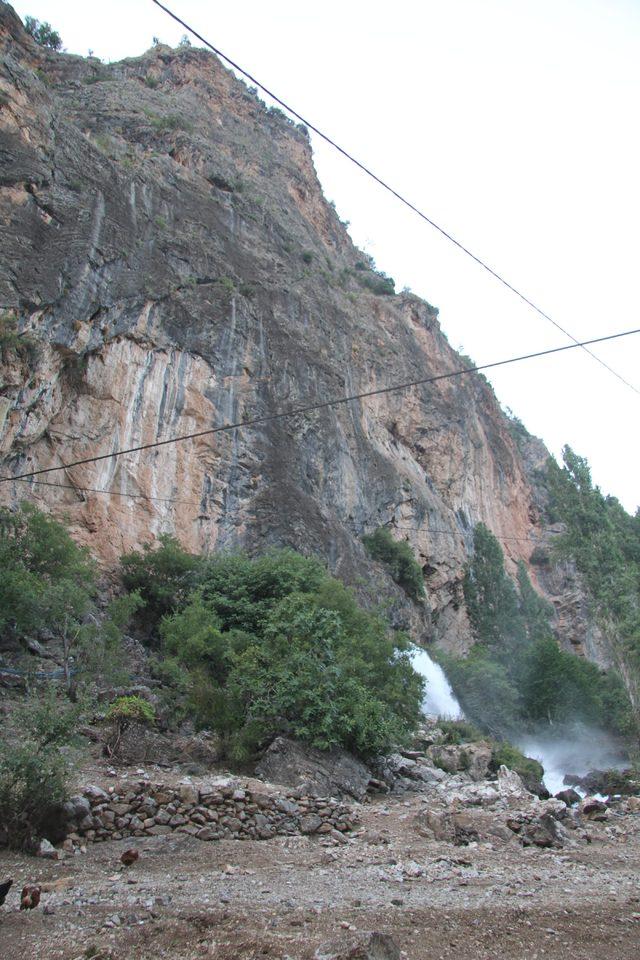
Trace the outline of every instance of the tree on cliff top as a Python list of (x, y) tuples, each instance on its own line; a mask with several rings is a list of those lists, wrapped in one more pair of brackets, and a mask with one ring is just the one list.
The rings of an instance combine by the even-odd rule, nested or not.
[(61, 36), (48, 22), (42, 22), (31, 16), (25, 16), (24, 26), (26, 31), (39, 45), (58, 51), (61, 50), (63, 43)]

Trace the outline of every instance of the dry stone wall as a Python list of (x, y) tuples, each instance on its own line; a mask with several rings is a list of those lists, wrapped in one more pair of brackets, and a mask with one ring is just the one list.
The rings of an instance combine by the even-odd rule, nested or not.
[(64, 807), (68, 820), (68, 839), (76, 843), (168, 834), (174, 831), (185, 833), (206, 841), (221, 839), (269, 839), (277, 835), (314, 834), (328, 834), (337, 838), (354, 828), (358, 821), (357, 815), (351, 807), (332, 798), (301, 796), (296, 790), (282, 795), (233, 786), (214, 785), (199, 787), (189, 783), (171, 786), (140, 781), (125, 787), (112, 787), (107, 791), (97, 786), (87, 786), (81, 795), (73, 797)]

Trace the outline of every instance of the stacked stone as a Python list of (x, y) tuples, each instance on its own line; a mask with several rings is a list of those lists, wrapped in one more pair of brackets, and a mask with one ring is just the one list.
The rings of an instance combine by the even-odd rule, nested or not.
[(203, 840), (230, 839), (268, 839), (277, 835), (314, 834), (328, 834), (340, 839), (357, 824), (358, 818), (352, 808), (334, 799), (307, 796), (270, 794), (234, 786), (213, 786), (200, 788), (191, 784), (181, 784), (175, 787), (141, 781), (136, 784), (108, 792), (97, 786), (89, 786), (78, 796), (71, 798), (64, 808), (68, 817), (68, 837), (72, 842), (113, 840), (134, 836), (138, 837), (168, 834), (174, 831), (188, 834)]

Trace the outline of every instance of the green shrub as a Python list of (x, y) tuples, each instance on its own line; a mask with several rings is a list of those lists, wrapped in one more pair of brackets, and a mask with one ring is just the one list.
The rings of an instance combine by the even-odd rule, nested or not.
[(67, 799), (70, 768), (68, 749), (72, 741), (79, 717), (78, 709), (57, 701), (54, 692), (50, 691), (42, 696), (34, 696), (23, 704), (16, 716), (20, 734), (18, 739), (11, 741), (4, 732), (0, 744), (0, 844), (17, 849), (33, 849), (43, 837), (55, 842), (62, 838), (58, 832), (61, 826), (60, 805)]
[(443, 732), (444, 736), (441, 742), (445, 745), (459, 745), (463, 743), (471, 743), (483, 739), (483, 735), (479, 729), (469, 722), (465, 720), (452, 720), (448, 721), (442, 720), (438, 722), (439, 729)]
[(105, 716), (106, 721), (117, 725), (122, 729), (131, 723), (146, 724), (152, 724), (155, 719), (155, 712), (151, 703), (136, 695), (118, 697), (109, 707)]
[(423, 683), (410, 664), (408, 639), (391, 633), (380, 618), (359, 608), (351, 591), (329, 576), (319, 562), (284, 549), (253, 560), (243, 554), (212, 558), (202, 564), (198, 587), (184, 608), (163, 620), (161, 627), (165, 662), (181, 684), (188, 676), (188, 708), (200, 724), (218, 731), (233, 759), (245, 759), (262, 743), (281, 732), (325, 749), (337, 743), (364, 756), (379, 753), (407, 737), (419, 718)]
[(301, 254), (301, 258), (305, 264), (310, 264), (313, 260), (313, 253), (310, 251), (305, 251)]
[(169, 114), (161, 116), (147, 111), (146, 114), (152, 127), (159, 132), (176, 131), (192, 132), (194, 128), (192, 123), (184, 117), (177, 114)]
[[(372, 271), (370, 272), (361, 272), (357, 274), (358, 281), (364, 287), (376, 295), (391, 296), (395, 295), (395, 282), (392, 278), (381, 272)], [(356, 269), (360, 269), (356, 263)]]
[(38, 352), (37, 345), (33, 339), (18, 330), (18, 323), (16, 317), (9, 311), (2, 311), (0, 315), (0, 359), (4, 362), (8, 361), (12, 353), (20, 358), (32, 364), (36, 361)]
[(410, 546), (406, 541), (396, 541), (387, 528), (379, 527), (373, 534), (365, 535), (362, 539), (367, 550), (373, 558), (384, 563), (389, 569), (390, 574), (395, 582), (399, 584), (412, 599), (419, 600), (424, 597), (424, 584), (421, 567), (416, 561)]

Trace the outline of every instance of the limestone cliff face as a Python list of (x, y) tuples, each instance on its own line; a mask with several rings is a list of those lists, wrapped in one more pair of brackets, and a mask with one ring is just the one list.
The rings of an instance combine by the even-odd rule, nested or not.
[[(15, 312), (20, 328), (38, 347), (37, 359), (5, 348), (0, 403), (0, 455), (3, 476), (61, 464), (355, 392), (455, 370), (464, 365), (441, 332), (435, 309), (412, 295), (382, 296), (367, 290), (368, 264), (321, 193), (306, 132), (264, 105), (208, 52), (155, 47), (141, 57), (113, 65), (45, 51), (27, 37), (11, 8), (0, 2), (0, 245), (0, 305)], [(530, 559), (540, 513), (523, 458), (490, 387), (481, 376), (470, 375), (297, 416), (56, 472), (41, 478), (56, 486), (16, 483), (0, 486), (4, 502), (27, 498), (68, 519), (73, 532), (107, 564), (163, 531), (175, 533), (192, 551), (285, 544), (323, 555), (334, 571), (372, 597), (390, 596), (396, 622), (407, 622), (423, 640), (435, 639), (454, 650), (465, 650), (470, 640), (460, 585), (475, 522), (483, 521), (503, 542), (509, 560)], [(411, 604), (362, 550), (361, 535), (387, 523), (411, 543), (424, 568), (428, 600), (423, 609)], [(77, 488), (111, 491), (111, 497)]]

